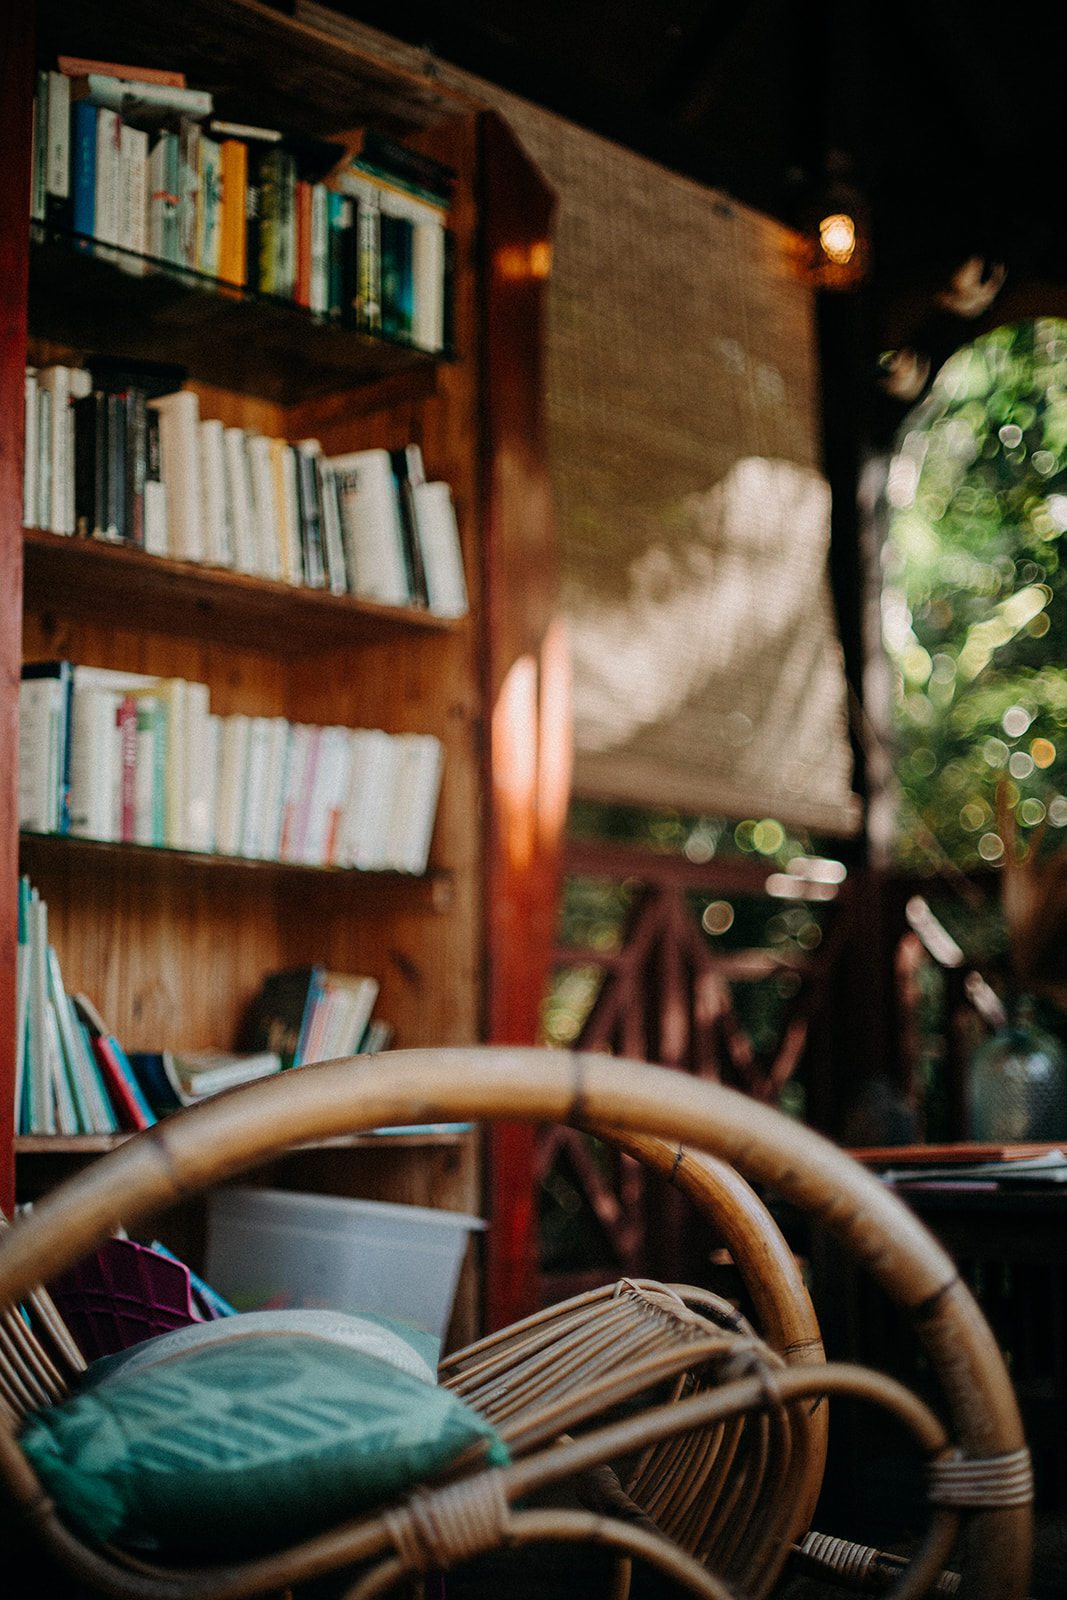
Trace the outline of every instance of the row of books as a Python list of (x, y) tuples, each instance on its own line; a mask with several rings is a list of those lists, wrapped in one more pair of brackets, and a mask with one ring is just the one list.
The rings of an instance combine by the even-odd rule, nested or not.
[(426, 869), (442, 779), (443, 746), (434, 735), (296, 723), (280, 717), (212, 713), (207, 684), (73, 664), (60, 660), (24, 663), (20, 688), (19, 825), (24, 830), (308, 865), (423, 874)]
[(216, 119), (212, 93), (187, 87), (183, 74), (60, 57), (57, 70), (38, 70), (35, 82), (31, 218), (74, 234), (76, 243), (136, 271), (150, 258), (243, 289), (292, 301), (314, 312), (437, 353), (450, 342), (451, 235), (447, 225), (455, 176), (449, 169), (371, 130), (358, 130), (336, 142)]
[(156, 1119), (133, 1072), (128, 1057), (86, 995), (66, 992), (55, 948), (49, 942), (47, 905), (25, 876), (19, 886), (16, 998), (15, 1124), (17, 1133), (107, 1133), (149, 1126)]
[(87, 995), (66, 991), (56, 948), (49, 942), (47, 905), (27, 877), (20, 878), (18, 911), (15, 1124), (19, 1134), (107, 1134), (144, 1129), (171, 1112), (229, 1089), (276, 1073), (286, 1067), (376, 1051), (392, 1043), (392, 1027), (372, 1015), (380, 986), (374, 978), (330, 972), (319, 966), (267, 975), (252, 1014), (256, 1044), (249, 1050), (224, 1049), (125, 1051)]
[(154, 554), (226, 567), (267, 579), (352, 594), (384, 604), (419, 607), (452, 619), (466, 614), (468, 601), (456, 516), (448, 483), (428, 482), (418, 444), (394, 451), (370, 449), (327, 458), (315, 439), (293, 443), (201, 416), (197, 391), (180, 388), (159, 395), (146, 387), (161, 369), (126, 367), (98, 359), (82, 369), (55, 364), (26, 371), (23, 521), (28, 526), (136, 545)]

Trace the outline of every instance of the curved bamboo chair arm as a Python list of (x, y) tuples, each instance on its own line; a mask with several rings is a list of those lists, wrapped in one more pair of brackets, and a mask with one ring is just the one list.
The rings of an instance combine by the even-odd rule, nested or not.
[[(458, 1047), (394, 1052), (298, 1069), (216, 1098), (145, 1131), (44, 1198), (0, 1238), (0, 1307), (11, 1303), (100, 1244), (119, 1224), (129, 1224), (247, 1168), (280, 1149), (349, 1131), (410, 1122), (510, 1119), (566, 1122), (658, 1137), (718, 1155), (755, 1183), (766, 1184), (817, 1221), (911, 1314), (944, 1389), (958, 1442), (968, 1458), (1001, 1458), (1026, 1450), (1012, 1386), (991, 1332), (946, 1252), (901, 1201), (826, 1138), (721, 1085), (618, 1058), (518, 1047)], [(1030, 1557), (1030, 1507), (1013, 1504), (976, 1513), (966, 1574), (967, 1592), (977, 1600), (1024, 1600)]]

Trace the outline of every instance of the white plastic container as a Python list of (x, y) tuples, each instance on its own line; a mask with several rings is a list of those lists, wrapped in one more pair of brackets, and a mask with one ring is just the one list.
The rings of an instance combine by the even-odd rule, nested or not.
[(297, 1307), (373, 1313), (397, 1319), (443, 1340), (449, 1324), (458, 1277), (469, 1235), (486, 1227), (481, 1219), (462, 1213), (414, 1206), (269, 1189), (237, 1188), (217, 1190), (209, 1196), (205, 1278), (239, 1310)]

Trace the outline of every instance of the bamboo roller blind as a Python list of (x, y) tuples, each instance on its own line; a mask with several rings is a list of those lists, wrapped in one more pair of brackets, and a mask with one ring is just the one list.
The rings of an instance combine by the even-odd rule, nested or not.
[[(575, 718), (575, 789), (580, 795), (739, 817), (769, 817), (831, 834), (852, 834), (860, 824), (847, 737), (845, 680), (828, 589), (829, 491), (818, 469), (818, 405), (812, 292), (795, 269), (796, 237), (779, 224), (495, 87), (435, 61), (436, 75), (500, 110), (559, 196), (546, 357), (548, 422), (561, 558), (561, 601), (571, 638)], [(426, 66), (418, 52), (394, 45), (410, 66)]]

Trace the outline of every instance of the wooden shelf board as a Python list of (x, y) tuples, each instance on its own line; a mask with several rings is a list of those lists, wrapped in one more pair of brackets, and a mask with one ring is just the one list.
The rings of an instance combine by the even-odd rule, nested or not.
[(227, 389), (286, 404), (427, 370), (449, 357), (369, 334), (281, 299), (251, 293), (207, 277), (35, 224), (31, 234), (29, 305), (29, 331), (89, 353), (152, 361), (165, 349), (167, 361), (187, 368), (192, 376)]
[(21, 832), (19, 836), (20, 863), (25, 870), (61, 864), (71, 872), (81, 865), (88, 871), (105, 869), (115, 874), (125, 865), (141, 876), (147, 868), (186, 875), (192, 868), (214, 873), (234, 873), (262, 880), (269, 889), (280, 879), (296, 874), (322, 885), (331, 885), (371, 896), (384, 892), (393, 901), (399, 892), (413, 897), (416, 903), (424, 896), (433, 910), (446, 910), (453, 899), (453, 874), (443, 869), (431, 869), (421, 876), (394, 871), (373, 871), (209, 854), (154, 846), (87, 839), (68, 835)]
[[(460, 1145), (470, 1136), (470, 1126), (466, 1123), (445, 1129), (396, 1133), (355, 1133), (293, 1146), (293, 1150), (313, 1150), (331, 1148), (363, 1148), (386, 1149)], [(16, 1157), (21, 1158), (41, 1156), (58, 1157), (82, 1157), (103, 1154), (123, 1144), (136, 1135), (126, 1132), (109, 1135), (64, 1135), (32, 1134), (16, 1135), (14, 1142)]]
[(117, 627), (128, 626), (132, 615), (145, 630), (243, 647), (275, 649), (281, 637), (292, 654), (313, 654), (339, 646), (402, 635), (405, 630), (451, 632), (463, 624), (421, 610), (386, 606), (349, 596), (283, 584), (193, 562), (178, 561), (152, 556), (137, 548), (24, 529), (24, 603), (29, 610)]
[(144, 5), (142, 0), (84, 0), (75, 8), (64, 0), (37, 0), (37, 36), (40, 55), (56, 52), (184, 70), (191, 85), (213, 91), (216, 115), (236, 121), (320, 135), (368, 122), (397, 136), (469, 114), (477, 102), (435, 80), (374, 58), (336, 34), (295, 19), (286, 8), (244, 0), (183, 0), (177, 23), (172, 7)]

